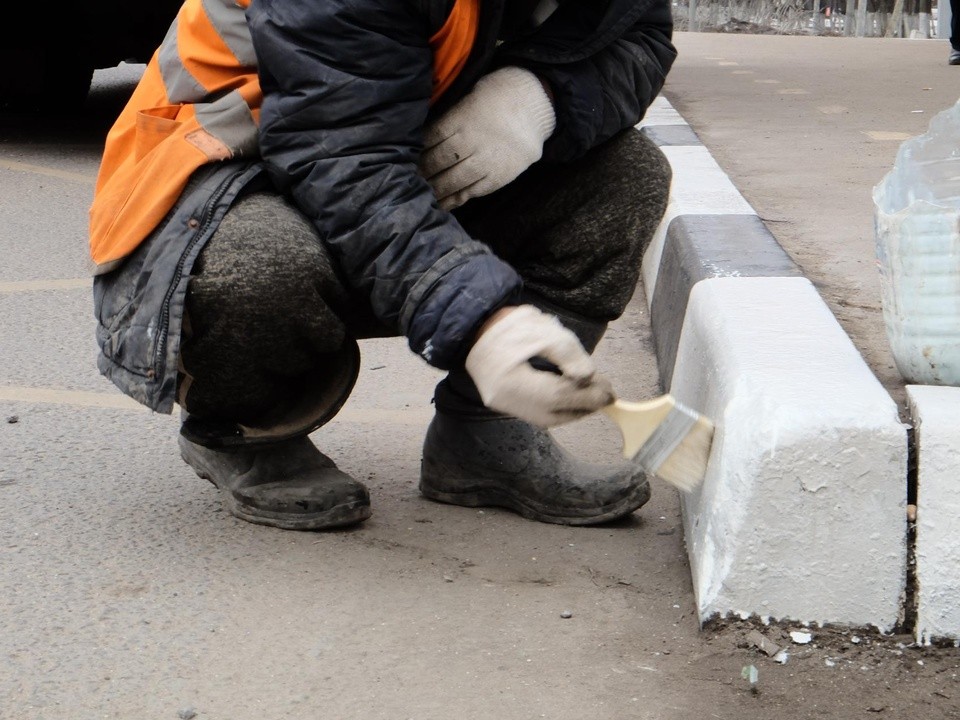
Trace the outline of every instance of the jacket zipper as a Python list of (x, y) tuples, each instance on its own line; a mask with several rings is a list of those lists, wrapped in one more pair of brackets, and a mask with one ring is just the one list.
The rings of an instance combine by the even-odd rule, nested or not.
[(213, 209), (226, 193), (236, 176), (232, 176), (222, 183), (204, 206), (202, 215), (203, 219), (181, 256), (176, 268), (175, 274), (164, 298), (160, 321), (160, 335), (154, 357), (153, 372), (153, 379), (157, 379), (162, 361), (165, 356), (165, 352), (169, 330), (170, 303), (182, 276), (185, 263), (192, 249), (203, 235), (212, 222)]

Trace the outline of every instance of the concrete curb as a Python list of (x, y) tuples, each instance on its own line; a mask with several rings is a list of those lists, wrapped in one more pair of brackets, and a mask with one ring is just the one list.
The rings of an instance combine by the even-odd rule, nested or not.
[(918, 642), (928, 645), (933, 641), (944, 640), (960, 641), (960, 576), (956, 573), (960, 563), (960, 495), (957, 491), (960, 462), (960, 387), (907, 386), (908, 400), (916, 434), (918, 470), (918, 499), (915, 554), (918, 591), (916, 636)]
[(707, 476), (701, 489), (683, 497), (684, 525), (700, 622), (729, 614), (806, 622), (872, 625), (889, 632), (899, 621), (905, 587), (907, 435), (893, 400), (878, 382), (811, 283), (787, 255), (689, 127), (663, 97), (658, 99), (638, 128), (658, 143), (673, 167), (674, 179), (668, 211), (643, 260), (643, 273), (663, 386), (680, 400), (713, 418), (718, 427)]

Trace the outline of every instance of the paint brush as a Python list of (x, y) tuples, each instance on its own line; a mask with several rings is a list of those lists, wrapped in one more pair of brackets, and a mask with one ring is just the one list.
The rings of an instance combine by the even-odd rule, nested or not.
[[(617, 424), (623, 439), (623, 456), (637, 463), (649, 474), (654, 475), (685, 492), (691, 491), (700, 485), (705, 476), (714, 433), (714, 425), (707, 417), (676, 401), (672, 395), (666, 394), (648, 401), (631, 402), (618, 399), (601, 410)], [(531, 366), (541, 371), (562, 374), (558, 366), (540, 356), (529, 359)]]
[(602, 410), (619, 426), (623, 439), (623, 455), (637, 463), (648, 473), (656, 476), (685, 492), (695, 489), (702, 481), (706, 472), (715, 427), (708, 418), (677, 402), (672, 395), (667, 394), (646, 402), (628, 402), (619, 399)]

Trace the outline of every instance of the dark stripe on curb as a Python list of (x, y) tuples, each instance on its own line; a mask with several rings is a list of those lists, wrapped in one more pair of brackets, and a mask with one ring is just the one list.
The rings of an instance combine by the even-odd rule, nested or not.
[(651, 139), (657, 146), (698, 146), (703, 144), (699, 138), (689, 125), (651, 125), (641, 127), (641, 131)]
[(696, 283), (704, 279), (720, 277), (803, 277), (803, 274), (756, 215), (683, 215), (674, 219), (668, 227), (651, 307), (651, 320), (659, 367), (662, 387), (669, 389), (690, 291)]

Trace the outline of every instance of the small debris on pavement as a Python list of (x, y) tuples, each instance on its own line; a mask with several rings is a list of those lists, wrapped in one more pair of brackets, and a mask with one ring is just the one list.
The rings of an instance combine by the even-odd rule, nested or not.
[(19, 422), (19, 416), (15, 415), (11, 415), (6, 418), (6, 422), (10, 424), (14, 424)]
[(850, 638), (851, 643), (856, 644), (860, 644), (862, 639), (858, 636), (855, 635)]
[(197, 715), (196, 711), (191, 707), (181, 709), (178, 713), (178, 717), (181, 720), (193, 720)]
[(780, 664), (786, 664), (789, 658), (789, 654), (786, 650), (782, 650), (773, 657), (774, 661)]
[(454, 582), (454, 578), (448, 575), (443, 575), (443, 580), (446, 582), (450, 583)]
[(780, 651), (780, 647), (757, 630), (753, 630), (747, 635), (747, 639), (750, 643), (768, 656), (773, 657)]
[(573, 617), (573, 615), (572, 611), (568, 610), (564, 610), (560, 613), (560, 617), (564, 619), (569, 619)]
[(835, 667), (836, 663), (835, 661), (829, 658), (826, 658), (824, 662), (827, 667)]
[(916, 522), (917, 518), (917, 505), (913, 504), (907, 505), (907, 518), (909, 522)]
[(749, 665), (742, 668), (741, 676), (749, 682), (751, 692), (757, 694), (759, 691), (757, 687), (757, 683), (759, 674), (757, 668), (753, 665)]
[(791, 631), (790, 636), (794, 643), (804, 645), (810, 643), (812, 639), (812, 635), (810, 632), (800, 631)]

